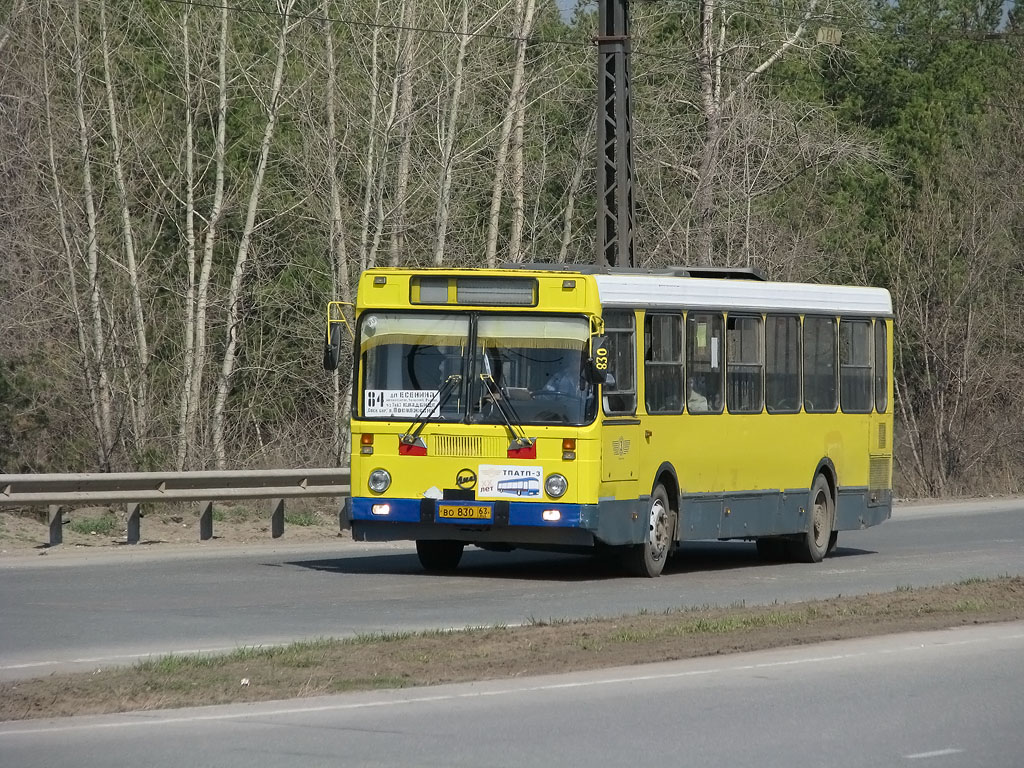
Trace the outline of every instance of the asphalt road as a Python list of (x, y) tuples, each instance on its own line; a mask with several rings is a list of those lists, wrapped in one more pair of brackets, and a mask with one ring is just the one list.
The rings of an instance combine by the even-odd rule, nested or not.
[(1019, 768), (1024, 750), (1024, 622), (874, 638), (746, 654), (540, 678), (345, 695), (293, 701), (45, 721), (0, 722), (0, 761), (10, 766), (60, 768), (218, 766), (222, 768), (315, 768), (319, 766), (528, 767), (650, 765), (867, 768), (977, 768)]
[(508, 554), (469, 550), (456, 576), (428, 576), (421, 572), (412, 547), (362, 550), (351, 545), (331, 551), (271, 548), (254, 551), (195, 553), (127, 552), (123, 549), (82, 558), (0, 561), (0, 679), (13, 679), (72, 669), (94, 669), (154, 654), (212, 650), (370, 632), (519, 623), (554, 618), (604, 616), (697, 605), (762, 604), (946, 583), (972, 577), (1024, 572), (1024, 500), (983, 500), (967, 503), (898, 508), (892, 521), (866, 531), (841, 533), (837, 551), (821, 564), (760, 564), (751, 543), (704, 543), (687, 546), (669, 563), (661, 579), (631, 579), (586, 557), (513, 552)]

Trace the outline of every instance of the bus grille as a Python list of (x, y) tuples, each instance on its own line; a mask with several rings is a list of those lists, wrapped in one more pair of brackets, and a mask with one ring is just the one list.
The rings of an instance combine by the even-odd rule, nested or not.
[(889, 479), (891, 463), (892, 460), (890, 456), (871, 456), (869, 464), (869, 491), (878, 491), (887, 489), (889, 486)]
[(884, 422), (878, 425), (878, 449), (885, 449), (887, 440), (887, 426)]
[(430, 453), (436, 456), (461, 457), (471, 458), (478, 457), (505, 457), (507, 453), (507, 442), (498, 437), (435, 435), (431, 437), (432, 443)]

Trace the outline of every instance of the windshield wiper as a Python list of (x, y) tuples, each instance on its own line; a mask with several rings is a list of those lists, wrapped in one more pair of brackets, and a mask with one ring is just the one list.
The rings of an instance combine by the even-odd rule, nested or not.
[(510, 432), (512, 436), (512, 440), (508, 450), (519, 450), (533, 446), (537, 439), (526, 436), (519, 417), (501, 385), (497, 384), (490, 373), (481, 373), (480, 377)]
[(426, 445), (420, 435), (426, 424), (429, 417), (435, 410), (439, 413), (462, 380), (461, 374), (450, 374), (438, 392), (436, 402), (433, 397), (424, 407), (409, 426), (407, 432), (399, 435), (401, 444), (426, 449)]

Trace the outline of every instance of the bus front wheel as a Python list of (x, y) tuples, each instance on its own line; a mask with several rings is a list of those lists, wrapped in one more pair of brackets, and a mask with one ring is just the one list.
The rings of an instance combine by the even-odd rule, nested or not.
[(417, 555), (422, 566), (427, 572), (451, 572), (456, 570), (463, 554), (464, 543), (450, 540), (416, 540)]
[(633, 574), (643, 577), (658, 577), (662, 572), (672, 546), (675, 518), (668, 501), (668, 495), (664, 487), (659, 484), (654, 489), (650, 498), (646, 531), (643, 543), (625, 548), (624, 556), (626, 566)]
[(835, 521), (835, 507), (829, 484), (823, 475), (818, 475), (812, 488), (810, 496), (810, 518), (807, 531), (791, 542), (793, 558), (799, 561), (816, 563), (821, 561), (828, 552)]

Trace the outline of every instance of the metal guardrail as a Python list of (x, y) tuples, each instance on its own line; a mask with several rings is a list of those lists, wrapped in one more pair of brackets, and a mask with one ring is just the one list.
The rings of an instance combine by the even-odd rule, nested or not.
[(342, 497), (350, 494), (350, 471), (343, 468), (316, 468), (225, 471), (105, 473), (37, 474), (0, 474), (0, 507), (47, 506), (48, 512), (50, 546), (61, 544), (64, 506), (95, 504), (125, 504), (127, 508), (127, 543), (138, 543), (140, 535), (140, 503), (199, 501), (200, 541), (213, 538), (213, 502), (218, 501), (248, 499), (269, 499), (271, 510), (271, 536), (277, 538), (284, 534), (284, 499), (306, 497)]

